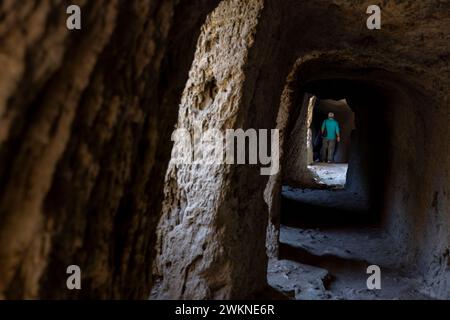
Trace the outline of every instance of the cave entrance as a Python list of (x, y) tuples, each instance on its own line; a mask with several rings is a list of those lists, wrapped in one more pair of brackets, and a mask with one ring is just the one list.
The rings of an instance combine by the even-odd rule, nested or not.
[[(308, 104), (307, 118), (305, 122), (307, 126), (306, 139), (301, 139), (306, 142), (306, 169), (308, 176), (312, 177), (313, 182), (317, 184), (317, 188), (327, 188), (342, 189), (345, 187), (350, 149), (351, 139), (351, 134), (355, 127), (355, 122), (354, 113), (347, 103), (345, 99), (338, 100), (326, 99), (323, 100), (313, 96), (311, 103)], [(327, 139), (328, 132), (333, 131)], [(326, 139), (327, 144), (323, 143)]]
[[(356, 104), (351, 108), (346, 100), (349, 84), (345, 81), (336, 80), (310, 85), (314, 91), (304, 91), (297, 110), (293, 109), (294, 117), (287, 129), (288, 133), (283, 163), (281, 220), (289, 224), (296, 223), (301, 220), (300, 224), (327, 226), (378, 224), (379, 214), (370, 209), (371, 194), (377, 187), (374, 177), (370, 177), (372, 164), (369, 160), (373, 155), (381, 153), (382, 145), (374, 145), (364, 129), (370, 125), (370, 109)], [(325, 144), (331, 140), (336, 144), (331, 154), (327, 154), (330, 150)], [(347, 88), (341, 93), (335, 94), (336, 87)], [(364, 128), (356, 128), (356, 117)], [(382, 162), (376, 165), (382, 170)], [(378, 94), (370, 91), (369, 96)], [(332, 134), (327, 131), (336, 130)]]

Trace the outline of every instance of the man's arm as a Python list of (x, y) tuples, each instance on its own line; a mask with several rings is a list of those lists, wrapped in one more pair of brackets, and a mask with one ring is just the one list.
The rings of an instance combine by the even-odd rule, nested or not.
[(322, 137), (324, 135), (325, 131), (325, 124), (326, 120), (324, 121), (323, 122), (321, 129)]

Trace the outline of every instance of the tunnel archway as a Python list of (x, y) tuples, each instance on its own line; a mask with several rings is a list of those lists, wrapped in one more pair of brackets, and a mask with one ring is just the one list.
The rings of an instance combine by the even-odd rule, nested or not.
[[(428, 206), (430, 195), (418, 198), (421, 188), (417, 182), (411, 186), (407, 181), (420, 181), (414, 169), (416, 163), (429, 159), (433, 151), (423, 153), (418, 146), (445, 129), (445, 124), (437, 115), (428, 115), (421, 105), (433, 105), (442, 111), (442, 102), (430, 95), (433, 81), (431, 75), (420, 76), (422, 71), (413, 63), (397, 59), (398, 47), (390, 51), (385, 47), (396, 35), (389, 32), (368, 35), (337, 6), (288, 1), (280, 5), (262, 5), (262, 0), (244, 4), (231, 1), (222, 3), (204, 28), (198, 43), (197, 53), (180, 112), (179, 123), (191, 125), (194, 118), (204, 118), (203, 126), (218, 126), (220, 130), (231, 128), (279, 128), (284, 142), (298, 111), (291, 107), (304, 101), (303, 92), (310, 92), (325, 99), (345, 99), (359, 117), (362, 141), (354, 141), (358, 151), (351, 153), (347, 189), (367, 195), (370, 201), (368, 218), (380, 221), (396, 245), (400, 257), (412, 267), (420, 267), (410, 261), (422, 261), (421, 273), (426, 277), (429, 272), (425, 269), (433, 259), (419, 242), (418, 237), (429, 243), (437, 224), (420, 225), (419, 220), (430, 214)], [(191, 168), (171, 169), (166, 198), (169, 202), (161, 221), (159, 250), (156, 276), (162, 281), (161, 293), (171, 297), (248, 297), (265, 288), (267, 258), (262, 251), (265, 238), (269, 257), (276, 256), (278, 249), (281, 178), (277, 175), (269, 178), (260, 176), (256, 167), (232, 166), (212, 170), (196, 171)], [(326, 38), (335, 40), (325, 47), (321, 38), (315, 36), (317, 13), (322, 10), (332, 13)], [(211, 105), (202, 105), (205, 85), (213, 76), (218, 90)], [(222, 18), (233, 11), (241, 12), (236, 21)], [(439, 257), (445, 255), (445, 244), (433, 250)], [(368, 120), (377, 110), (378, 128)], [(343, 24), (359, 32), (341, 33)], [(241, 42), (241, 54), (232, 43), (236, 37)], [(439, 280), (446, 275), (442, 263), (438, 263), (440, 270)], [(400, 47), (406, 50), (411, 44), (402, 38)], [(437, 167), (433, 165), (421, 169), (431, 174)], [(410, 148), (406, 142), (417, 138), (417, 144)], [(230, 73), (224, 71), (229, 63), (235, 66)], [(227, 43), (219, 51), (217, 45), (226, 39)], [(242, 37), (235, 35), (241, 28), (246, 31)], [(223, 275), (220, 279), (213, 277), (218, 272)], [(228, 30), (222, 34), (215, 29)], [(350, 50), (347, 43), (355, 44)], [(305, 31), (299, 35), (298, 27)], [(293, 89), (292, 84), (303, 90)], [(431, 122), (438, 126), (431, 129)]]
[[(380, 244), (379, 251), (386, 254), (391, 253), (391, 261), (384, 261), (386, 267), (401, 267), (413, 274), (420, 274), (417, 278), (425, 277), (423, 270), (417, 269), (418, 265), (410, 260), (412, 256), (426, 259), (427, 252), (417, 252), (419, 243), (409, 235), (422, 227), (415, 225), (417, 209), (406, 213), (399, 210), (392, 210), (391, 198), (392, 194), (391, 181), (397, 175), (404, 175), (407, 168), (392, 159), (399, 157), (406, 146), (396, 136), (408, 137), (419, 145), (423, 142), (423, 131), (417, 129), (416, 124), (421, 122), (424, 110), (416, 110), (433, 103), (417, 80), (404, 78), (384, 70), (357, 68), (347, 65), (348, 69), (331, 65), (317, 59), (312, 65), (300, 66), (293, 74), (285, 89), (290, 95), (290, 99), (280, 99), (289, 101), (290, 105), (281, 109), (285, 114), (288, 109), (293, 116), (284, 123), (288, 136), (295, 126), (303, 109), (307, 107), (308, 98), (312, 95), (325, 99), (346, 99), (349, 105), (355, 113), (356, 129), (352, 136), (352, 145), (346, 191), (351, 193), (353, 203), (361, 200), (356, 215), (353, 211), (352, 205), (342, 207), (338, 197), (327, 195), (314, 200), (308, 206), (296, 204), (309, 199), (303, 190), (300, 196), (289, 189), (283, 191), (283, 198), (277, 200), (271, 199), (268, 203), (276, 202), (275, 211), (280, 210), (282, 223), (284, 210), (291, 216), (283, 222), (289, 224), (299, 219), (311, 228), (342, 225), (364, 225), (377, 226), (386, 240), (396, 247), (394, 251), (387, 250), (385, 245)], [(269, 209), (268, 248), (272, 249), (272, 256), (280, 257), (273, 242), (281, 237), (275, 230), (280, 217), (274, 217)], [(281, 258), (288, 257), (295, 260), (295, 254), (288, 248), (281, 251)], [(321, 68), (331, 72), (332, 76), (319, 80)], [(392, 117), (396, 114), (408, 113), (409, 121), (403, 122), (401, 117)], [(269, 279), (276, 277), (276, 272), (269, 264)], [(295, 148), (285, 139), (285, 148), (289, 150)], [(322, 205), (336, 210), (325, 210), (323, 215), (320, 209)], [(281, 241), (287, 243), (293, 240), (287, 235)], [(299, 255), (311, 262), (304, 252)], [(281, 187), (283, 179), (279, 179), (277, 187)], [(314, 80), (308, 80), (308, 74), (313, 76)], [(274, 195), (273, 190), (265, 192)], [(310, 214), (305, 219), (301, 215)], [(321, 66), (316, 71), (314, 66)], [(284, 157), (290, 155), (282, 152)], [(365, 261), (371, 261), (369, 256)], [(362, 199), (357, 199), (360, 194)]]

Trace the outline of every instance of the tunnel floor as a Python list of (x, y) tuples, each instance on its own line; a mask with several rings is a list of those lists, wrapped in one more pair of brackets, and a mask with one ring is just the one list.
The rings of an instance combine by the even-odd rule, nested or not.
[[(280, 231), (280, 247), (279, 260), (270, 260), (268, 268), (268, 282), (271, 287), (283, 293), (292, 299), (309, 300), (328, 300), (393, 299), (429, 299), (422, 279), (416, 275), (410, 274), (401, 266), (395, 264), (397, 252), (381, 229), (367, 217), (361, 205), (352, 206), (352, 196), (344, 191), (316, 190), (303, 190), (284, 187), (282, 199), (282, 223)], [(368, 290), (366, 283), (369, 276), (366, 272), (368, 265), (378, 265), (381, 269), (381, 290)], [(342, 197), (337, 208), (332, 206), (330, 200), (327, 206), (320, 206), (316, 200), (331, 194), (331, 198)]]
[(347, 170), (348, 170), (348, 163), (329, 163), (317, 162), (311, 165), (308, 165), (308, 169), (312, 174), (314, 181), (320, 186), (328, 187), (336, 189), (342, 189), (345, 187)]
[[(314, 210), (314, 216), (318, 216), (318, 213), (328, 209), (332, 212), (329, 213), (334, 216), (336, 210), (344, 212), (357, 213), (363, 214), (368, 211), (368, 199), (362, 194), (345, 190), (325, 189), (304, 189), (288, 186), (282, 186), (283, 208), (283, 213), (286, 212), (292, 211), (292, 216), (296, 218), (301, 218), (305, 219), (309, 216), (312, 216), (309, 211)], [(308, 210), (301, 216), (299, 216), (298, 212), (306, 207)]]

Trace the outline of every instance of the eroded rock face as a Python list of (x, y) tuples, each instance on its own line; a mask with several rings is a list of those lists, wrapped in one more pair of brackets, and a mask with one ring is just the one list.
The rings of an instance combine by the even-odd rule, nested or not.
[[(200, 145), (202, 132), (209, 130), (217, 130), (225, 135), (225, 129), (232, 129), (239, 125), (238, 114), (245, 108), (243, 98), (245, 76), (244, 67), (248, 62), (248, 48), (252, 45), (260, 12), (262, 8), (262, 0), (245, 1), (223, 1), (208, 18), (202, 29), (190, 74), (181, 102), (177, 128), (188, 130), (195, 144), (193, 152), (199, 158), (199, 164), (176, 165), (173, 161), (169, 166), (165, 194), (164, 211), (158, 229), (158, 258), (155, 271), (161, 282), (156, 298), (187, 299), (222, 299), (245, 296), (264, 284), (265, 273), (264, 260), (264, 241), (254, 248), (252, 243), (243, 246), (247, 234), (255, 232), (261, 237), (264, 227), (241, 224), (252, 220), (241, 217), (245, 212), (234, 210), (232, 202), (226, 198), (233, 189), (229, 166), (223, 165), (206, 165), (203, 160), (207, 157), (205, 145)], [(259, 257), (254, 261), (249, 260), (250, 254)]]
[[(177, 107), (194, 53), (196, 36), (206, 16), (216, 5), (217, 1), (71, 1), (81, 6), (83, 26), (81, 31), (69, 32), (66, 27), (66, 1), (31, 1), (18, 5), (16, 1), (8, 0), (0, 3), (0, 16), (5, 17), (0, 23), (0, 62), (4, 67), (0, 77), (0, 115), (1, 119), (0, 146), (0, 221), (0, 296), (4, 298), (146, 298), (149, 292), (155, 228), (162, 196), (163, 177), (170, 155), (170, 132), (176, 120)], [(66, 287), (66, 267), (72, 264), (80, 265), (83, 277), (83, 292), (69, 292)]]

